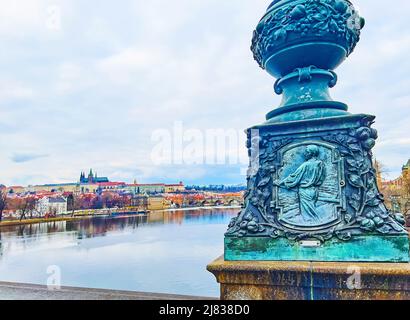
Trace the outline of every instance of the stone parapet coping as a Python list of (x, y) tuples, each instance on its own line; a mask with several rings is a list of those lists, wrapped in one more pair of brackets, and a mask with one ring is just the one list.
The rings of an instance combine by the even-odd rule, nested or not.
[(221, 285), (221, 300), (247, 299), (266, 300), (324, 300), (353, 299), (368, 300), (379, 299), (383, 300), (398, 299), (410, 299), (410, 263), (384, 263), (336, 262), (311, 262), (289, 261), (284, 262), (274, 261), (241, 261), (229, 262), (220, 257), (208, 266), (208, 270), (214, 274)]
[(47, 286), (31, 284), (12, 283), (6, 282), (0, 282), (0, 300), (212, 300), (217, 298), (201, 297), (155, 293), (149, 293), (128, 291), (112, 290), (84, 288), (68, 287), (63, 287), (59, 290), (48, 290)]

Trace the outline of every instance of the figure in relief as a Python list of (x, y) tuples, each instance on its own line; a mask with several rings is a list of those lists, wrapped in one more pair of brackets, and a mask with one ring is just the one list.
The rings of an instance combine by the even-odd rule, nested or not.
[(305, 162), (293, 173), (281, 181), (277, 181), (275, 184), (279, 187), (285, 188), (290, 190), (297, 189), (299, 201), (300, 211), (303, 218), (306, 222), (319, 222), (321, 219), (317, 209), (317, 203), (319, 199), (319, 188), (323, 183), (326, 176), (325, 163), (319, 159), (320, 152), (318, 147), (314, 145), (310, 145), (305, 148), (304, 154)]

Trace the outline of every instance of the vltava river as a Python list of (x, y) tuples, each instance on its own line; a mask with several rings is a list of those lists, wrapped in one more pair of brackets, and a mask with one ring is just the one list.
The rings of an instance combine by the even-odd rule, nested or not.
[(231, 218), (237, 214), (238, 209), (202, 209), (198, 210), (152, 213), (147, 216), (121, 217), (112, 218), (102, 217), (72, 222), (57, 222), (2, 228), (0, 234), (0, 281), (40, 284), (46, 285), (50, 276), (47, 272), (61, 271), (61, 282), (63, 286), (69, 286), (180, 294), (215, 297), (219, 296), (219, 288), (213, 275), (206, 271), (206, 265), (223, 253), (223, 236)]

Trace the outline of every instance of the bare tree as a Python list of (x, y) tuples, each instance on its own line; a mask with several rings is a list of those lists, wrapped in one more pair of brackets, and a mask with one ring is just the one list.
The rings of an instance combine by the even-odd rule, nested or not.
[(382, 164), (376, 159), (375, 159), (373, 164), (375, 169), (377, 182), (379, 189), (383, 188), (382, 187)]
[(37, 201), (38, 200), (32, 197), (28, 197), (30, 198), (27, 198), (28, 206), (27, 204), (28, 213), (30, 214), (30, 218), (34, 217), (33, 216), (33, 213), (36, 209)]
[(3, 213), (7, 206), (7, 202), (8, 200), (7, 196), (7, 192), (2, 190), (0, 190), (0, 222), (2, 221), (3, 217)]
[(50, 211), (50, 216), (54, 218), (55, 217), (57, 217), (57, 212), (58, 214), (57, 208), (52, 208)]
[(406, 202), (404, 205), (404, 207), (403, 214), (407, 217), (409, 216), (410, 212), (410, 202)]
[(26, 197), (28, 198), (23, 198), (19, 199), (17, 206), (17, 208), (20, 213), (20, 221), (23, 221), (21, 220), (26, 219), (26, 214), (29, 213), (32, 217), (32, 213), (35, 209), (36, 205), (36, 199), (32, 197)]
[(73, 193), (67, 198), (68, 210), (69, 211), (73, 212), (71, 214), (73, 218), (76, 210), (78, 210), (82, 209), (82, 200), (80, 195), (75, 193)]
[(403, 172), (402, 179), (403, 192), (405, 197), (409, 197), (410, 195), (410, 171), (408, 170), (407, 170)]
[(20, 221), (21, 221), (26, 218), (26, 214), (28, 205), (28, 202), (23, 198), (22, 198), (17, 201), (17, 203), (16, 208), (20, 215)]

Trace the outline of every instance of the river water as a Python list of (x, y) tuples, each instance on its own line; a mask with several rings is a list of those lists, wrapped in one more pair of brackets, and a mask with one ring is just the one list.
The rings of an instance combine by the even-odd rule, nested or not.
[(40, 284), (44, 285), (49, 284), (60, 278), (62, 286), (68, 286), (193, 295), (215, 297), (219, 297), (219, 288), (213, 275), (206, 271), (206, 265), (223, 253), (223, 236), (231, 218), (237, 214), (238, 209), (207, 209), (151, 213), (147, 216), (119, 217), (98, 217), (79, 221), (47, 223), (2, 228), (0, 234), (0, 281)]

